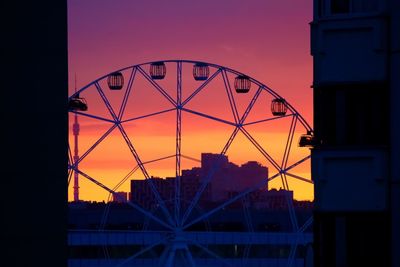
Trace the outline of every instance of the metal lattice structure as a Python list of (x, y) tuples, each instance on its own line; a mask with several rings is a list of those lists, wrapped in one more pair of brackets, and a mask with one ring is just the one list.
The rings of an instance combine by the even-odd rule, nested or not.
[[(216, 261), (217, 266), (252, 266), (252, 246), (258, 244), (273, 244), (272, 238), (277, 238), (277, 233), (260, 233), (256, 230), (252, 221), (252, 215), (248, 208), (250, 194), (265, 187), (267, 183), (280, 178), (282, 189), (290, 191), (288, 178), (312, 184), (311, 180), (297, 174), (292, 170), (310, 159), (309, 150), (305, 148), (308, 152), (306, 156), (293, 162), (289, 162), (289, 157), (295, 142), (296, 131), (312, 135), (312, 128), (294, 107), (288, 101), (276, 101), (284, 98), (264, 84), (249, 76), (232, 69), (215, 64), (186, 60), (166, 60), (135, 65), (114, 71), (97, 79), (70, 95), (69, 101), (74, 101), (89, 90), (98, 95), (109, 114), (109, 118), (91, 112), (91, 102), (87, 99), (87, 109), (81, 110), (74, 105), (68, 110), (71, 114), (89, 118), (110, 124), (110, 128), (78, 158), (70, 154), (68, 167), (71, 180), (73, 173), (78, 174), (113, 196), (118, 197), (117, 191), (133, 174), (140, 172), (146, 181), (157, 204), (154, 209), (149, 209), (134, 201), (126, 202), (137, 214), (143, 215), (143, 228), (139, 231), (130, 231), (127, 235), (134, 235), (138, 239), (148, 240), (150, 236), (154, 242), (143, 241), (138, 249), (128, 257), (116, 260), (109, 257), (108, 247), (114, 243), (109, 241), (95, 243), (104, 247), (104, 255), (110, 266), (142, 266), (136, 261), (140, 256), (153, 251), (154, 258), (145, 266), (209, 266), (206, 260), (200, 259), (198, 255), (206, 255)], [(227, 155), (231, 145), (239, 133), (247, 139), (268, 164), (271, 174), (260, 182), (232, 195), (227, 199), (210, 208), (200, 208), (199, 203), (218, 169), (215, 164), (202, 179), (193, 198), (185, 200), (182, 196), (182, 159), (195, 160), (196, 155), (183, 155), (182, 150), (182, 126), (184, 125), (183, 114), (189, 114), (229, 126), (232, 131), (227, 141), (221, 146), (220, 155)], [(144, 161), (136, 148), (135, 141), (124, 128), (126, 123), (152, 117), (156, 117), (166, 113), (175, 113), (175, 153), (171, 155), (162, 155), (155, 159)], [(134, 164), (134, 168), (115, 185), (111, 186), (86, 172), (80, 165), (112, 132), (119, 133), (129, 150)], [(219, 77), (223, 81), (223, 85), (229, 104), (232, 120), (224, 119), (190, 108), (188, 104)], [(148, 82), (149, 86), (169, 103), (169, 108), (135, 117), (123, 116), (129, 107), (132, 90), (141, 90), (135, 87), (135, 81), (139, 76)], [(263, 146), (252, 134), (248, 126), (276, 121), (281, 119), (290, 120), (290, 126), (288, 130), (282, 159), (278, 160), (272, 156), (268, 148)], [(209, 225), (210, 218), (217, 213), (240, 201), (243, 208), (243, 220), (246, 230), (240, 233), (233, 233), (237, 237), (230, 240), (227, 233), (215, 232), (208, 226), (201, 231), (188, 230), (200, 223)], [(148, 164), (160, 162), (167, 159), (175, 159), (174, 195), (169, 199), (164, 199), (147, 168)], [(312, 222), (312, 217), (299, 224), (292, 200), (287, 198), (287, 210), (291, 226), (290, 235), (287, 235), (290, 252), (286, 259), (288, 266), (296, 266), (295, 262), (297, 245), (304, 239), (303, 232)], [(248, 117), (261, 95), (267, 95), (279, 105), (279, 110), (256, 121), (248, 121)], [(225, 244), (243, 245), (243, 249), (240, 253), (240, 261), (228, 258), (218, 254), (218, 250), (213, 249), (213, 237), (225, 239)], [(111, 102), (105, 90), (120, 91), (124, 93), (118, 110)], [(176, 77), (175, 85), (168, 90), (159, 83), (163, 78), (169, 75), (171, 66), (175, 69), (173, 73)], [(197, 88), (184, 97), (185, 88), (184, 77), (192, 76), (198, 84)], [(241, 113), (237, 105), (238, 99), (246, 93), (252, 94), (245, 108)], [(110, 212), (108, 204), (101, 221), (100, 233), (108, 234), (105, 226)], [(189, 73), (184, 72), (184, 66), (193, 66), (193, 71)], [(161, 249), (161, 255), (154, 251), (157, 246)], [(123, 88), (124, 72), (127, 83)], [(108, 82), (110, 89), (101, 85)], [(266, 115), (271, 106), (265, 106)]]

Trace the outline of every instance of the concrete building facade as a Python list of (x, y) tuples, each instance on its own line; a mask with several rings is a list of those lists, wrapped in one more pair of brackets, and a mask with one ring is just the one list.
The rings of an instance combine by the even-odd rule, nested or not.
[(390, 0), (315, 0), (313, 20), (311, 24), (311, 52), (314, 62), (314, 137), (317, 145), (312, 149), (312, 175), (315, 185), (315, 215), (314, 224), (315, 266), (400, 266), (399, 257), (400, 226), (399, 193), (399, 125), (398, 121), (399, 117), (400, 67), (400, 1)]

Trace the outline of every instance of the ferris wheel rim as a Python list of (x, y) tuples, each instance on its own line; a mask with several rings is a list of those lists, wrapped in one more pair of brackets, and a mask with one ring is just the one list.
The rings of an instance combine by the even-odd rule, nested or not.
[[(113, 73), (120, 72), (152, 64), (153, 63), (163, 62), (166, 63), (179, 63), (177, 62), (192, 64), (205, 64), (211, 67), (218, 69), (227, 71), (236, 75), (242, 75), (248, 77), (251, 82), (252, 82), (273, 96), (280, 99), (285, 99), (273, 89), (251, 76), (244, 73), (228, 67), (217, 64), (205, 61), (182, 59), (167, 59), (165, 60), (161, 60), (149, 61), (124, 67), (110, 72), (98, 78), (87, 84), (78, 90), (68, 97), (68, 100), (79, 94), (91, 86), (108, 77)], [(308, 132), (313, 133), (313, 129), (307, 121), (289, 102), (285, 100), (287, 107), (295, 114)]]

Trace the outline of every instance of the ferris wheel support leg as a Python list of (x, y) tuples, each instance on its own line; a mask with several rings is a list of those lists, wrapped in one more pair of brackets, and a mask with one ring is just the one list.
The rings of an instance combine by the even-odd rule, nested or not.
[(298, 240), (297, 239), (299, 238), (296, 238), (296, 243), (291, 245), (290, 251), (287, 263), (287, 267), (292, 267), (294, 263), (297, 250), (297, 244)]
[(120, 267), (125, 265), (134, 259), (146, 252), (152, 249), (156, 246), (164, 242), (165, 241), (165, 237), (164, 239), (161, 239), (153, 243), (148, 246), (147, 246), (134, 254), (117, 265), (114, 267)]
[(176, 254), (175, 247), (174, 249), (173, 245), (169, 245), (168, 247), (167, 245), (166, 251), (165, 264), (161, 265), (164, 267), (175, 267), (174, 264), (175, 252)]
[(196, 246), (200, 248), (208, 254), (210, 255), (221, 262), (222, 265), (219, 266), (228, 266), (233, 267), (233, 265), (225, 259), (221, 257), (215, 253), (208, 249), (208, 248), (193, 240), (192, 239), (192, 243)]
[[(291, 220), (292, 227), (294, 232), (297, 232), (299, 227), (298, 228), (298, 223), (296, 214), (294, 208), (293, 202), (293, 198), (290, 197), (289, 194), (285, 194), (286, 201), (288, 206), (290, 220)], [(286, 191), (290, 191), (289, 186), (287, 180), (286, 174), (287, 173), (283, 172), (279, 175), (281, 175), (282, 182)]]
[(186, 245), (185, 249), (188, 261), (189, 261), (189, 266), (192, 267), (196, 267), (196, 265), (192, 255), (188, 247)]

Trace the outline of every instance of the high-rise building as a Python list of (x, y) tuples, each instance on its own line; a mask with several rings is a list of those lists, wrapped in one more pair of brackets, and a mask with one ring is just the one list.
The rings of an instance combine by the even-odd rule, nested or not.
[(311, 26), (311, 51), (314, 62), (314, 134), (316, 145), (312, 150), (312, 175), (315, 186), (315, 205), (314, 228), (315, 266), (400, 266), (400, 220), (400, 167), (399, 119), (400, 69), (400, 0), (314, 0), (314, 14)]
[(229, 163), (228, 157), (224, 155), (219, 154), (207, 153), (202, 153), (201, 156), (201, 169), (206, 172), (213, 168), (219, 169), (227, 167)]

